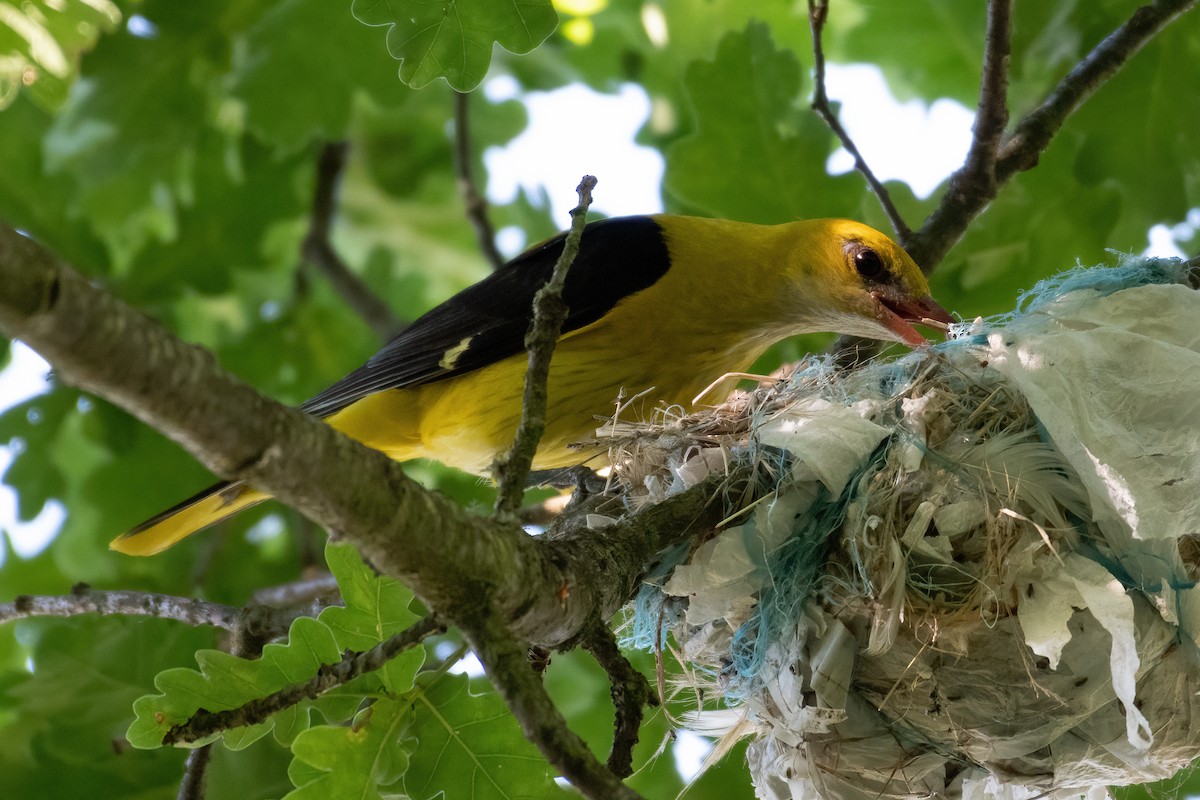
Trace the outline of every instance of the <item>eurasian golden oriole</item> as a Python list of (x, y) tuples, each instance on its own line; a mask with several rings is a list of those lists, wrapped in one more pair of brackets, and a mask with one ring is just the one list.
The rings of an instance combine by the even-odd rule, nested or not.
[[(598, 418), (611, 416), (617, 395), (638, 396), (642, 413), (664, 404), (685, 405), (722, 374), (745, 371), (770, 344), (796, 334), (827, 331), (920, 344), (926, 340), (910, 324), (928, 319), (944, 324), (954, 320), (930, 296), (927, 281), (909, 255), (887, 236), (858, 222), (830, 218), (767, 226), (723, 220), (661, 215), (615, 218), (590, 223), (566, 279), (564, 299), (570, 311), (552, 359), (546, 429), (533, 465), (539, 471), (577, 464), (587, 456), (568, 446), (594, 436)], [(546, 282), (564, 246), (565, 234), (536, 246), (419, 318), (363, 365), (301, 406), (338, 430), (400, 461), (425, 456), (473, 473), (486, 474), (495, 456), (510, 445), (520, 416), (526, 357), (523, 340), (532, 318), (532, 296)], [(112, 549), (135, 555), (153, 554), (189, 535), (269, 497), (242, 482), (222, 482), (147, 521), (112, 542)], [(729, 393), (731, 382), (711, 400)]]

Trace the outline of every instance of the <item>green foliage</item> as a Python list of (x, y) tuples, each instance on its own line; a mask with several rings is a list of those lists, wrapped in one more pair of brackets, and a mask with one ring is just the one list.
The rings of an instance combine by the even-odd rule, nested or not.
[[(1194, 15), (1165, 31), (1153, 47), (1140, 54), (1068, 123), (1065, 134), (1081, 144), (1071, 166), (1076, 181), (1090, 191), (1115, 193), (1121, 203), (1109, 241), (1122, 242), (1138, 236), (1148, 221), (1173, 223), (1181, 219), (1179, 209), (1200, 207), (1200, 153), (1185, 132), (1200, 126), (1200, 109), (1193, 103), (1173, 101), (1182, 87), (1200, 83), (1200, 27)], [(1122, 10), (1112, 10), (1110, 17), (1116, 25)]]
[[(164, 735), (173, 728), (184, 723), (201, 709), (212, 712), (234, 709), (315, 675), (322, 665), (336, 663), (340, 656), (331, 631), (316, 620), (302, 616), (293, 623), (286, 644), (274, 643), (265, 647), (261, 658), (254, 660), (245, 659), (217, 650), (203, 650), (196, 653), (199, 670), (179, 668), (162, 672), (155, 678), (155, 687), (161, 694), (142, 697), (134, 705), (135, 721), (127, 733), (128, 741), (137, 748), (160, 747)], [(296, 724), (298, 709), (294, 706), (247, 730), (238, 727), (224, 737), (228, 744), (231, 737), (236, 739), (233, 748), (250, 743), (270, 731), (278, 721), (286, 732), (281, 737), (285, 743)]]
[[(349, 14), (331, 14), (328, 0), (284, 0), (261, 17), (234, 49), (233, 95), (245, 105), (247, 127), (263, 141), (286, 150), (302, 148), (315, 137), (339, 139), (348, 127), (355, 99), (363, 97), (383, 107), (398, 107), (410, 93), (395, 80), (394, 70), (378, 58), (381, 47), (375, 32), (354, 20)], [(312, 58), (312, 31), (321, 30), (324, 47), (338, 58), (318, 59)]]
[[(333, 575), (337, 578), (344, 605), (331, 607), (321, 613), (319, 620), (330, 629), (340, 649), (363, 650), (402, 631), (419, 618), (408, 608), (413, 599), (411, 591), (395, 580), (377, 575), (362, 560), (352, 546), (329, 544), (326, 549), (326, 561)], [(397, 686), (392, 691), (402, 691), (409, 688)]]
[(29, 672), (24, 664), (5, 666), (0, 682), (0, 718), (9, 723), (0, 727), (0, 797), (93, 797), (98, 787), (108, 787), (109, 796), (132, 796), (157, 789), (173, 794), (179, 776), (180, 758), (171, 753), (113, 755), (124, 750), (122, 735), (132, 701), (148, 687), (158, 671), (179, 662), (181, 654), (213, 645), (211, 632), (157, 620), (90, 619), (30, 620), (16, 624), (17, 641), (29, 660)]
[[(986, 4), (960, 3), (953, 0), (931, 0), (920, 4), (878, 4), (855, 2), (847, 9), (833, 8), (829, 16), (829, 56), (839, 61), (871, 61), (882, 69), (890, 87), (902, 99), (951, 97), (971, 107), (978, 95), (978, 79), (982, 58), (982, 34), (985, 26)], [(936, 30), (940, 46), (895, 47), (896, 41), (927, 42), (931, 30)]]
[(61, 102), (77, 72), (79, 55), (92, 48), (101, 34), (112, 30), (122, 17), (118, 7), (108, 0), (66, 0), (62, 2), (15, 2), (4, 0), (0, 5), (0, 109), (9, 105), (24, 87), (42, 106), (52, 108)]
[(137, 37), (124, 30), (102, 39), (86, 60), (87, 71), (75, 84), (43, 140), (48, 173), (72, 175), (77, 188), (72, 205), (108, 243), (115, 262), (122, 267), (151, 239), (171, 239), (175, 232), (177, 207), (194, 177), (193, 158), (207, 120), (206, 83), (214, 78), (219, 67), (211, 47), (220, 34), (202, 21), (220, 13), (219, 2), (204, 0), (187, 6), (193, 11), (161, 16), (155, 37)]
[[(188, 721), (200, 709), (212, 712), (235, 709), (316, 676), (322, 665), (336, 664), (347, 650), (363, 651), (403, 630), (418, 618), (407, 608), (412, 599), (411, 592), (392, 579), (375, 576), (349, 545), (328, 545), (325, 559), (341, 590), (345, 606), (328, 608), (316, 619), (301, 616), (292, 623), (286, 643), (268, 643), (259, 658), (247, 659), (216, 650), (203, 650), (195, 653), (199, 670), (180, 668), (163, 671), (153, 681), (160, 694), (141, 697), (132, 705), (136, 716), (126, 736), (131, 744), (140, 748), (159, 748), (167, 731)], [(242, 749), (273, 730), (278, 742), (288, 745), (308, 727), (308, 705), (293, 705), (256, 725), (232, 729), (219, 736), (231, 749)], [(424, 653), (418, 648), (404, 653), (363, 683), (380, 684), (387, 692), (400, 693), (409, 690)]]
[[(473, 89), (488, 75), (510, 75), (523, 91), (551, 90), (577, 80), (606, 92), (632, 81), (645, 89), (654, 107), (638, 141), (664, 153), (667, 210), (769, 222), (839, 214), (888, 225), (859, 176), (824, 173), (837, 142), (808, 109), (812, 58), (803, 4), (708, 0), (612, 0), (601, 10), (561, 9), (592, 24), (591, 41), (563, 33), (551, 2), (351, 0), (0, 0), (0, 218), (27, 231), (116, 294), (214, 354), (231, 371), (273, 396), (298, 404), (369, 357), (380, 342), (319, 271), (301, 264), (300, 247), (309, 228), (318, 153), (327, 141), (350, 144), (332, 221), (333, 243), (351, 269), (404, 320), (487, 274), (455, 181), (452, 90)], [(19, 592), (65, 593), (73, 583), (159, 591), (241, 605), (263, 587), (292, 582), (328, 565), (339, 581), (346, 604), (296, 622), (289, 638), (254, 660), (235, 658), (212, 633), (158, 620), (29, 620), (0, 628), (0, 797), (174, 797), (185, 752), (157, 746), (164, 731), (202, 708), (232, 708), (310, 676), (348, 650), (366, 650), (415, 621), (408, 589), (379, 577), (346, 546), (322, 549), (322, 534), (293, 512), (268, 503), (150, 560), (106, 553), (108, 539), (214, 480), (176, 445), (105, 403), (50, 379), (45, 393), (0, 414), (0, 442), (17, 444), (3, 480), (17, 489), (19, 516), (29, 520), (54, 499), (69, 510), (63, 528), (44, 553), (25, 559), (6, 542), (0, 554), (0, 603)], [(932, 276), (937, 297), (966, 318), (1011, 307), (1016, 292), (1076, 261), (1103, 262), (1106, 248), (1139, 252), (1151, 224), (1179, 222), (1200, 203), (1200, 105), (1186, 100), (1200, 80), (1200, 11), (1168, 28), (1082, 106), (1032, 170), (1006, 186)], [(562, 792), (487, 683), (447, 674), (448, 637), (323, 696), (221, 737), (210, 768), (209, 799), (288, 797), (549, 797)], [(913, 4), (836, 0), (825, 36), (831, 61), (877, 63), (896, 94), (928, 104), (944, 96), (972, 106), (978, 91), (984, 5), (943, 0)], [(1138, 6), (1137, 0), (1015, 4), (1010, 106), (1014, 118), (1034, 107), (1069, 69)], [(556, 654), (546, 684), (571, 724), (603, 759), (611, 741), (613, 715), (606, 678), (590, 657)], [(647, 716), (629, 784), (651, 798), (674, 797), (684, 789), (667, 745), (678, 704)], [(529, 122), (519, 101), (496, 103), (472, 94), (470, 160), (482, 186), (488, 177), (482, 153), (516, 137)], [(687, 791), (695, 800), (752, 796), (737, 750)], [(490, 212), (497, 226), (517, 224), (536, 242), (554, 230), (541, 197), (525, 195)], [(491, 490), (473, 478), (422, 462), (411, 473), (466, 504), (486, 504)], [(892, 197), (915, 225), (935, 204), (894, 183)], [(755, 368), (763, 372), (823, 340), (785, 343)], [(635, 653), (638, 667), (653, 677), (653, 659)], [(624, 176), (601, 175), (600, 193)], [(660, 12), (665, 36), (646, 22)], [(438, 669), (417, 677), (428, 658)]]
[(397, 783), (408, 768), (408, 754), (399, 739), (410, 723), (405, 703), (385, 698), (377, 701), (360, 713), (350, 725), (314, 727), (300, 734), (292, 746), (295, 759), (288, 773), (297, 788), (285, 796), (285, 800), (324, 800), (328, 798), (361, 798), (368, 800), (386, 797), (379, 791)]
[(499, 800), (503, 798), (550, 798), (569, 795), (554, 785), (553, 775), (536, 749), (521, 736), (515, 720), (510, 716), (502, 699), (488, 688), (478, 693), (472, 690), (469, 679), (462, 675), (442, 675), (420, 681), (412, 700), (413, 726), (410, 732), (420, 744), (414, 753), (404, 783), (407, 794), (416, 800), (429, 800), (444, 792), (446, 797), (468, 797), (477, 800)]
[[(793, 53), (775, 48), (766, 25), (752, 22), (744, 32), (728, 34), (719, 44), (714, 61), (694, 61), (685, 74), (686, 91), (695, 113), (696, 132), (675, 142), (667, 151), (666, 188), (686, 204), (703, 210), (706, 214), (766, 223), (777, 223), (803, 217), (848, 215), (859, 199), (860, 179), (849, 176), (833, 177), (825, 174), (824, 162), (833, 145), (831, 135), (822, 122), (802, 107), (805, 98), (800, 61)], [(712, 164), (723, 164), (723, 170), (712, 170)]]
[[(451, 796), (492, 797), (546, 797), (560, 793), (535, 749), (521, 737), (502, 700), (486, 684), (471, 692), (467, 677), (433, 673), (413, 683), (425, 654), (420, 648), (404, 653), (381, 670), (358, 679), (327, 698), (290, 707), (253, 726), (232, 729), (195, 744), (219, 738), (231, 751), (249, 747), (269, 732), (295, 756), (288, 773), (296, 788), (287, 798), (332, 797), (383, 797), (379, 792), (403, 779), (411, 797), (431, 797), (445, 789)], [(198, 710), (217, 711), (237, 708), (314, 676), (322, 665), (337, 662), (343, 649), (366, 649), (411, 625), (417, 618), (408, 608), (412, 593), (393, 580), (376, 576), (349, 545), (329, 545), (326, 560), (339, 584), (346, 606), (328, 608), (316, 619), (301, 617), (293, 623), (286, 643), (268, 644), (259, 659), (244, 659), (214, 649), (196, 652), (199, 669), (175, 668), (158, 673), (153, 682), (160, 694), (143, 696), (132, 704), (136, 717), (126, 736), (136, 748), (158, 748), (166, 731), (189, 720)], [(317, 709), (331, 723), (309, 727), (311, 708)]]
[(440, 2), (422, 2), (418, 0), (354, 0), (353, 10), (357, 19), (367, 25), (387, 27), (387, 47), (393, 57), (401, 61), (400, 79), (415, 88), (421, 88), (437, 78), (444, 78), (457, 91), (470, 91), (481, 82), (490, 64), (493, 42), (516, 54), (529, 53), (555, 29), (557, 17), (549, 0), (533, 0), (529, 2), (498, 3), (487, 0), (444, 0)]
[(1192, 769), (1171, 778), (1142, 786), (1124, 787), (1112, 787), (1112, 795), (1118, 800), (1176, 800), (1180, 798), (1193, 797), (1200, 793), (1200, 770)]
[[(685, 694), (672, 699), (663, 707), (647, 710), (634, 753), (634, 774), (627, 783), (648, 798), (673, 798), (688, 790), (685, 796), (731, 800), (750, 800), (754, 795), (744, 757), (744, 746), (735, 748), (735, 753), (701, 775), (687, 785), (677, 770), (670, 746), (676, 736), (668, 715), (677, 718), (695, 707), (694, 698)], [(601, 667), (587, 654), (574, 651), (554, 658), (546, 674), (546, 688), (574, 731), (590, 743), (597, 758), (604, 759), (612, 736), (614, 712), (610, 703), (597, 703), (594, 698), (606, 695), (609, 689), (608, 679)], [(652, 654), (636, 652), (629, 655), (634, 666), (653, 681), (658, 669)], [(668, 693), (683, 678), (673, 656), (667, 655), (661, 664)]]

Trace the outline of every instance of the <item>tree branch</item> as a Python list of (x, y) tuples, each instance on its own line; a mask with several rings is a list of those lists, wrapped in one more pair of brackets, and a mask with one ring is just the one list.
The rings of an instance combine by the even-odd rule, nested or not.
[(185, 722), (172, 728), (164, 735), (163, 744), (170, 745), (190, 743), (229, 729), (258, 724), (272, 715), (306, 700), (313, 699), (326, 692), (382, 667), (401, 653), (420, 643), (426, 637), (444, 631), (446, 627), (434, 616), (429, 616), (366, 651), (349, 655), (337, 664), (322, 666), (314, 677), (306, 682), (292, 685), (265, 697), (257, 699), (237, 708), (216, 712), (201, 710)]
[(353, 542), (375, 568), (408, 584), (426, 605), (453, 625), (487, 611), (508, 620), (516, 637), (553, 648), (574, 640), (596, 620), (607, 621), (632, 595), (647, 565), (662, 549), (714, 527), (722, 517), (721, 503), (712, 501), (718, 484), (705, 483), (605, 529), (603, 536), (564, 525), (561, 537), (532, 539), (516, 525), (480, 517), (409, 480), (398, 464), (305, 414), (271, 401), (219, 368), (205, 350), (181, 343), (157, 324), (108, 295), (10, 227), (0, 224), (0, 328), (30, 345), (53, 364), (60, 379), (106, 398), (176, 440), (218, 475), (246, 482), (275, 496)]
[(467, 216), (475, 231), (481, 251), (493, 269), (500, 269), (506, 261), (496, 246), (494, 230), (489, 217), (487, 201), (478, 189), (472, 169), (472, 150), (470, 142), (469, 107), (470, 94), (454, 91), (455, 162), (459, 189), (463, 197)]
[[(968, 226), (995, 196), (1000, 188), (1018, 172), (1032, 168), (1070, 115), (1151, 39), (1179, 16), (1193, 8), (1198, 0), (1157, 0), (1137, 9), (1126, 22), (1102, 41), (1059, 82), (1042, 103), (1017, 123), (1012, 134), (992, 151), (991, 145), (972, 145), (980, 158), (978, 164), (970, 160), (950, 178), (950, 189), (920, 229), (902, 244), (926, 272), (930, 272), (961, 237)], [(1003, 19), (997, 19), (997, 14), (1007, 14), (1008, 1), (989, 5), (989, 49), (1003, 55), (995, 45), (1001, 33)], [(981, 85), (981, 106), (986, 97), (993, 97), (1000, 88), (989, 74), (989, 64), (985, 58), (984, 78)], [(967, 183), (968, 169), (978, 175), (992, 174), (994, 180), (986, 184)], [(976, 144), (979, 140), (981, 116), (977, 119)], [(995, 119), (988, 123), (989, 130), (994, 129)]]
[(340, 598), (340, 591), (336, 580), (331, 574), (324, 574), (317, 577), (299, 580), (272, 587), (267, 587), (256, 590), (252, 596), (253, 604), (274, 607), (288, 607), (315, 603), (324, 606), (335, 604)]
[(332, 245), (331, 236), (332, 223), (336, 208), (336, 192), (345, 164), (349, 144), (341, 141), (325, 143), (319, 156), (309, 230), (301, 246), (301, 254), (306, 262), (317, 267), (350, 308), (354, 310), (382, 341), (390, 340), (404, 326), (387, 305), (351, 270)]
[(77, 584), (69, 596), (41, 596), (19, 595), (10, 603), (0, 604), (0, 624), (13, 620), (32, 617), (71, 617), (94, 613), (103, 616), (146, 616), (179, 621), (193, 626), (208, 625), (228, 631), (232, 636), (231, 646), (234, 650), (261, 648), (262, 643), (282, 637), (297, 617), (318, 612), (320, 608), (302, 607), (273, 608), (266, 605), (252, 604), (240, 609), (207, 601), (153, 593), (95, 590), (85, 584)]
[(1029, 169), (1036, 165), (1040, 155), (1071, 114), (1148, 42), (1178, 17), (1194, 8), (1198, 0), (1157, 0), (1137, 9), (1127, 21), (1102, 41), (1064, 77), (1040, 105), (1023, 118), (998, 153), (997, 178), (1003, 182), (1017, 172)]
[(622, 783), (620, 778), (596, 759), (585, 742), (572, 732), (546, 692), (541, 677), (529, 664), (526, 647), (510, 634), (502, 620), (485, 613), (463, 627), (464, 633), (495, 687), (513, 712), (527, 738), (537, 746), (547, 760), (584, 796), (598, 800), (639, 800), (640, 795)]
[(177, 794), (177, 800), (204, 800), (206, 789), (207, 769), (211, 761), (212, 751), (212, 745), (208, 744), (192, 750), (187, 757), (185, 764), (184, 776)]
[(565, 725), (526, 659), (527, 641), (552, 648), (568, 645), (594, 626), (605, 623), (632, 595), (646, 571), (663, 550), (714, 528), (724, 516), (724, 505), (714, 501), (723, 479), (714, 478), (596, 533), (575, 519), (561, 520), (545, 537), (530, 538), (515, 524), (477, 516), (410, 481), (396, 463), (301, 412), (268, 400), (217, 367), (207, 352), (180, 342), (155, 323), (106, 294), (10, 227), (0, 224), (0, 327), (42, 353), (55, 367), (62, 380), (107, 398), (183, 444), (199, 459), (223, 477), (245, 481), (291, 505), (352, 541), (375, 568), (408, 584), (433, 612), (462, 629), (528, 736), (575, 785), (595, 798), (636, 798)]
[(621, 652), (611, 629), (606, 626), (598, 626), (583, 642), (583, 646), (605, 670), (610, 679), (611, 697), (615, 708), (614, 737), (608, 760), (608, 768), (619, 777), (626, 778), (632, 774), (633, 749), (638, 742), (644, 707), (648, 705), (657, 705), (657, 699), (644, 675), (637, 671)]
[(963, 166), (955, 175), (948, 191), (952, 194), (974, 191), (994, 194), (996, 179), (995, 170), (997, 154), (1008, 120), (1007, 89), (1011, 50), (1011, 20), (1012, 0), (991, 0), (988, 4), (987, 23), (979, 99), (973, 128), (973, 139)]
[(836, 136), (847, 151), (854, 159), (855, 167), (865, 178), (871, 190), (875, 195), (888, 218), (897, 237), (902, 242), (911, 234), (911, 230), (894, 204), (887, 189), (871, 170), (852, 139), (841, 124), (829, 103), (825, 83), (825, 61), (822, 36), (828, 12), (828, 0), (808, 0), (809, 18), (812, 33), (814, 56), (814, 90), (811, 106)]
[(507, 454), (497, 459), (491, 469), (498, 486), (494, 512), (498, 519), (515, 520), (537, 448), (545, 429), (547, 409), (547, 388), (551, 359), (568, 312), (562, 295), (567, 273), (579, 251), (592, 191), (598, 181), (592, 176), (585, 174), (577, 188), (579, 203), (571, 212), (572, 224), (550, 278), (534, 297), (533, 318), (525, 339), (525, 345), (528, 351), (528, 364), (525, 378), (521, 417), (513, 444)]
[(93, 589), (85, 584), (79, 584), (72, 589), (72, 594), (64, 596), (19, 595), (12, 602), (0, 604), (0, 623), (31, 617), (71, 617), (87, 614), (137, 616), (148, 616), (179, 621), (194, 626), (209, 625), (236, 633), (243, 624), (245, 611), (233, 607), (207, 601), (160, 594), (131, 591), (103, 591)]
[[(724, 479), (712, 479), (596, 533), (575, 518), (563, 519), (544, 537), (530, 538), (515, 524), (477, 516), (410, 481), (395, 462), (300, 412), (269, 400), (217, 367), (208, 352), (178, 341), (158, 325), (109, 296), (13, 228), (0, 224), (0, 327), (44, 354), (65, 382), (103, 396), (179, 442), (219, 475), (246, 482), (275, 496), (352, 541), (375, 568), (408, 584), (430, 609), (462, 628), (528, 735), (569, 779), (593, 797), (636, 798), (567, 728), (526, 660), (526, 641), (553, 648), (568, 645), (605, 622), (633, 595), (645, 572), (663, 550), (714, 528), (724, 516), (724, 505), (714, 500)], [(280, 707), (274, 702), (244, 713), (270, 713)]]

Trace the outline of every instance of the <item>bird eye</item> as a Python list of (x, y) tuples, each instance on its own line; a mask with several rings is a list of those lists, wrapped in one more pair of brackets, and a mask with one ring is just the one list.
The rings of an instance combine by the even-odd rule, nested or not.
[(877, 281), (884, 277), (887, 271), (882, 259), (876, 251), (868, 247), (863, 247), (855, 252), (853, 257), (855, 268), (861, 276), (869, 280)]

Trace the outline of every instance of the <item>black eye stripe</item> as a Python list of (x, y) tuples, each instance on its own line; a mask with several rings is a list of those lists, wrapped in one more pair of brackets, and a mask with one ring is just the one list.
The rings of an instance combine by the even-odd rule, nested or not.
[(853, 262), (856, 269), (863, 278), (873, 281), (880, 281), (888, 278), (888, 272), (881, 256), (874, 250), (868, 247), (862, 247), (853, 253)]

